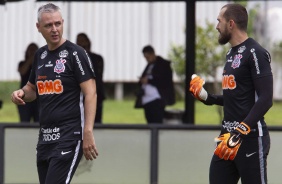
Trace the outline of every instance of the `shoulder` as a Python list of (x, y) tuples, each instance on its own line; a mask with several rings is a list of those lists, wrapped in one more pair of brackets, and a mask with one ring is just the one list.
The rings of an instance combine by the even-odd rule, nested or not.
[(86, 51), (80, 46), (67, 40), (63, 48), (60, 49), (59, 57), (60, 55), (64, 55), (65, 58), (68, 54), (69, 56), (69, 57), (74, 59), (75, 60), (88, 60), (88, 57)]
[(46, 44), (45, 46), (40, 47), (36, 52), (36, 54), (42, 54), (43, 52), (47, 52), (48, 48)]
[(103, 60), (103, 57), (99, 54), (92, 52), (90, 52), (91, 57), (92, 57), (98, 60)]
[(250, 53), (259, 52), (257, 51), (262, 52), (267, 52), (268, 54), (268, 51), (258, 43), (258, 42), (251, 38), (248, 39), (250, 40), (248, 40), (246, 45)]
[(80, 46), (68, 40), (66, 40), (65, 46), (67, 50), (71, 52), (72, 53), (76, 52), (79, 53), (85, 53), (85, 50)]
[(156, 61), (159, 62), (166, 63), (170, 63), (170, 61), (169, 60), (162, 58), (164, 57), (158, 56), (157, 57)]
[(169, 67), (171, 63), (172, 62), (159, 56), (157, 56), (156, 65), (159, 65), (165, 67)]
[(250, 40), (247, 45), (248, 53), (248, 54), (250, 57), (250, 61), (255, 61), (255, 63), (259, 62), (259, 63), (267, 61), (265, 62), (267, 63), (271, 63), (271, 56), (269, 52), (257, 42), (255, 40), (251, 39)]
[[(48, 52), (48, 48), (47, 45), (41, 47), (36, 51), (35, 56), (37, 58), (43, 59), (47, 56)], [(36, 63), (36, 60), (35, 61)]]
[(20, 67), (26, 62), (24, 61), (20, 61), (18, 65), (18, 67)]

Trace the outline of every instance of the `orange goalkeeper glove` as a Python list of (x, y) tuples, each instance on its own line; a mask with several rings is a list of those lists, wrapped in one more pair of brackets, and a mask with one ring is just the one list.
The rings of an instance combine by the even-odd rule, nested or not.
[(216, 142), (220, 142), (217, 146), (214, 152), (214, 154), (218, 156), (220, 158), (226, 160), (234, 160), (242, 141), (239, 135), (240, 134), (226, 133), (222, 135), (221, 135), (215, 139)]
[(247, 135), (250, 131), (250, 127), (246, 124), (243, 122), (241, 122), (236, 128), (234, 132), (228, 133), (223, 134), (216, 138), (215, 139), (216, 142), (219, 142), (214, 152), (214, 154), (218, 156), (220, 158), (226, 160), (234, 160), (234, 159), (236, 156), (242, 142), (242, 140), (241, 136), (243, 135)]
[(205, 102), (208, 96), (207, 92), (203, 87), (203, 86), (205, 83), (205, 81), (201, 78), (195, 74), (193, 74), (191, 78), (192, 80), (190, 82), (190, 86), (189, 90), (195, 98), (199, 100), (204, 100)]

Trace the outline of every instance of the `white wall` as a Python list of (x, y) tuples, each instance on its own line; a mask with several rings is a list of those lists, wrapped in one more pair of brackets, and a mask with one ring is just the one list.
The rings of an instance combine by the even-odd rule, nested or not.
[[(75, 43), (76, 35), (80, 32), (84, 32), (88, 34), (92, 42), (92, 50), (102, 55), (105, 61), (105, 71), (104, 78), (107, 82), (111, 81), (115, 82), (122, 81), (137, 81), (138, 77), (141, 73), (146, 63), (141, 52), (144, 45), (151, 44), (155, 47), (156, 53), (166, 58), (171, 44), (185, 44), (185, 3), (183, 2), (97, 2), (74, 2), (70, 3), (66, 2), (55, 2), (62, 9), (63, 17), (65, 21), (64, 37)], [(41, 46), (45, 45), (45, 41), (37, 31), (35, 24), (36, 24), (37, 11), (38, 7), (47, 2), (36, 2), (33, 0), (28, 0), (22, 2), (8, 3), (4, 6), (0, 6), (0, 18), (4, 29), (0, 29), (0, 53), (2, 61), (2, 72), (0, 72), (0, 81), (7, 80), (19, 80), (19, 76), (17, 69), (19, 61), (23, 59), (25, 50), (27, 46), (30, 42), (35, 42)]]
[[(84, 32), (88, 34), (92, 42), (92, 50), (102, 55), (105, 61), (105, 67), (104, 80), (107, 82), (136, 82), (146, 63), (141, 52), (144, 45), (151, 44), (154, 46), (157, 53), (166, 58), (168, 54), (171, 44), (185, 44), (185, 27), (186, 25), (185, 2), (78, 2), (55, 2), (61, 8), (65, 22), (65, 29), (64, 36), (71, 41), (75, 42), (76, 36), (79, 32)], [(45, 45), (45, 41), (37, 31), (35, 24), (36, 20), (38, 7), (47, 2), (35, 2), (35, 0), (27, 0), (20, 2), (8, 3), (4, 6), (0, 6), (0, 18), (1, 22), (0, 37), (0, 46), (1, 64), (0, 81), (9, 80), (19, 80), (19, 75), (17, 69), (19, 61), (23, 59), (25, 50), (27, 46), (30, 42), (34, 42), (41, 46)], [(271, 1), (267, 2), (253, 1), (248, 3), (249, 9), (260, 2), (262, 10), (268, 10), (268, 25), (267, 36), (262, 36), (262, 40), (281, 41), (282, 38), (280, 28), (282, 24), (282, 16), (281, 12), (282, 6), (282, 1)], [(206, 20), (215, 24), (215, 27), (217, 22), (216, 18), (221, 7), (229, 1), (216, 1), (210, 2), (196, 2), (196, 20), (198, 25), (204, 26)], [(282, 75), (275, 70), (275, 81), (280, 83)], [(275, 87), (275, 98), (280, 98), (281, 90)]]

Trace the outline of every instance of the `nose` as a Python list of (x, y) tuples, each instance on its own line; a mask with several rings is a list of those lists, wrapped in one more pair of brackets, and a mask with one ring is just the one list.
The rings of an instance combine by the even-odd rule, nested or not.
[(53, 24), (52, 27), (51, 31), (55, 31), (53, 32), (57, 31), (57, 28), (55, 24)]
[(216, 29), (219, 33), (220, 32), (220, 28), (217, 24)]

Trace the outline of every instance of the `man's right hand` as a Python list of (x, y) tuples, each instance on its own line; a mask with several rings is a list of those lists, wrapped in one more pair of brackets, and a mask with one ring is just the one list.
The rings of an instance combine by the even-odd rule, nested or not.
[(202, 101), (203, 99), (205, 102), (208, 96), (207, 92), (206, 91), (203, 87), (203, 86), (205, 83), (205, 81), (200, 77), (195, 74), (193, 74), (191, 78), (192, 80), (190, 82), (190, 86), (189, 90), (195, 98)]
[(21, 89), (14, 91), (11, 95), (11, 101), (16, 104), (19, 105), (25, 105), (25, 103), (23, 99), (21, 98), (23, 98), (25, 94), (23, 90)]
[(141, 84), (147, 84), (148, 83), (148, 79), (145, 75), (145, 77), (141, 77), (140, 80)]

